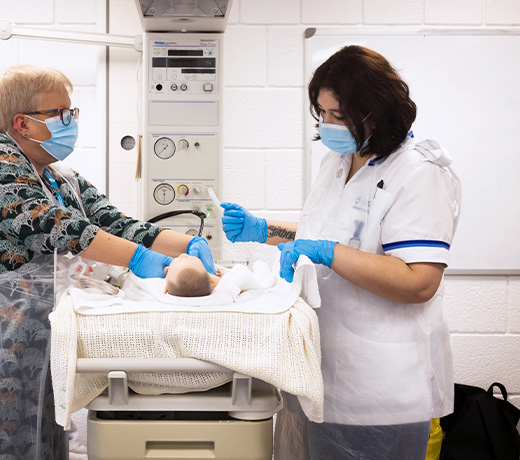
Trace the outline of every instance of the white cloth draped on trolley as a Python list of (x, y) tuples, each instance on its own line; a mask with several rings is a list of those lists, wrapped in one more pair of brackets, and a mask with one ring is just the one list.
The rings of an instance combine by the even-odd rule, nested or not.
[[(323, 388), (319, 330), (316, 312), (298, 295), (302, 292), (319, 307), (319, 298), (313, 265), (303, 261), (297, 269), (297, 283), (289, 284), (278, 278), (269, 281), (264, 273), (256, 280), (264, 286), (255, 285), (255, 278), (265, 267), (255, 267), (249, 280), (244, 271), (234, 276), (231, 269), (219, 283), (221, 292), (232, 291), (232, 276), (244, 283), (241, 292), (234, 291), (234, 301), (216, 306), (206, 305), (168, 305), (160, 301), (164, 291), (164, 279), (160, 291), (154, 288), (155, 296), (150, 296), (144, 288), (144, 280), (129, 279), (132, 293), (115, 295), (103, 294), (91, 289), (68, 288), (62, 296), (55, 311), (51, 314), (52, 334), (51, 366), (56, 404), (56, 422), (69, 429), (71, 414), (80, 409), (103, 391), (108, 383), (106, 374), (76, 374), (76, 359), (81, 358), (186, 358), (195, 358), (215, 363), (227, 368), (265, 381), (289, 393), (296, 395), (309, 419), (318, 422), (322, 421), (323, 409)], [(128, 373), (128, 384), (135, 391), (142, 394), (182, 393), (206, 390), (224, 384), (232, 378), (232, 373)], [(141, 290), (146, 300), (134, 300)], [(271, 287), (265, 288), (266, 280)]]

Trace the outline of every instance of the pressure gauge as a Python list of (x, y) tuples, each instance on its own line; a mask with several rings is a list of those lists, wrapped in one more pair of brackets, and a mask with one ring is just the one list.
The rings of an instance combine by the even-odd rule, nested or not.
[(154, 152), (158, 157), (162, 159), (166, 159), (170, 158), (174, 155), (176, 150), (175, 143), (169, 138), (165, 137), (161, 137), (155, 142), (154, 147)]
[(194, 236), (198, 236), (198, 231), (195, 229), (188, 229), (186, 232), (187, 235)]
[(175, 198), (175, 192), (174, 188), (170, 185), (166, 183), (162, 183), (157, 186), (154, 190), (153, 195), (156, 202), (162, 205), (167, 205), (173, 202)]

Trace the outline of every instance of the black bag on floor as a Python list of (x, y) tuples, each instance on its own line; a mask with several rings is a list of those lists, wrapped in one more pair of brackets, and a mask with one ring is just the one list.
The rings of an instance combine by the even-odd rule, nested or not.
[[(495, 382), (487, 390), (467, 385), (455, 384), (455, 406), (454, 413), (441, 418), (441, 427), (445, 433), (440, 456), (440, 460), (520, 460), (520, 436), (516, 428), (518, 422), (520, 418), (520, 410), (507, 401), (507, 391), (503, 384)], [(499, 388), (503, 396), (503, 400), (493, 397), (493, 387)]]

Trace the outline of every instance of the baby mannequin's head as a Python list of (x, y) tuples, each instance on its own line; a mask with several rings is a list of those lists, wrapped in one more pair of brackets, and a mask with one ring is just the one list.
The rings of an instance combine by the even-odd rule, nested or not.
[(182, 297), (197, 297), (210, 295), (214, 288), (220, 280), (220, 277), (207, 272), (202, 262), (199, 258), (185, 254), (181, 254), (171, 262), (169, 266), (165, 269), (166, 273), (166, 292), (171, 295)]

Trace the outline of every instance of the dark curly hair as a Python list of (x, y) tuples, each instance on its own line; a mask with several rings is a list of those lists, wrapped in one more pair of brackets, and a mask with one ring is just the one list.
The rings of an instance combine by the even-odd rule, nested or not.
[[(352, 45), (344, 47), (333, 55), (314, 72), (308, 88), (311, 114), (318, 122), (320, 111), (317, 99), (321, 90), (328, 90), (334, 95), (338, 102), (343, 119), (356, 141), (359, 150), (368, 136), (363, 122), (366, 118), (374, 127), (367, 146), (361, 150), (361, 155), (375, 154), (379, 159), (387, 156), (404, 141), (416, 117), (416, 104), (410, 99), (408, 86), (388, 61), (378, 53), (364, 47)], [(321, 139), (318, 133), (313, 140)]]

